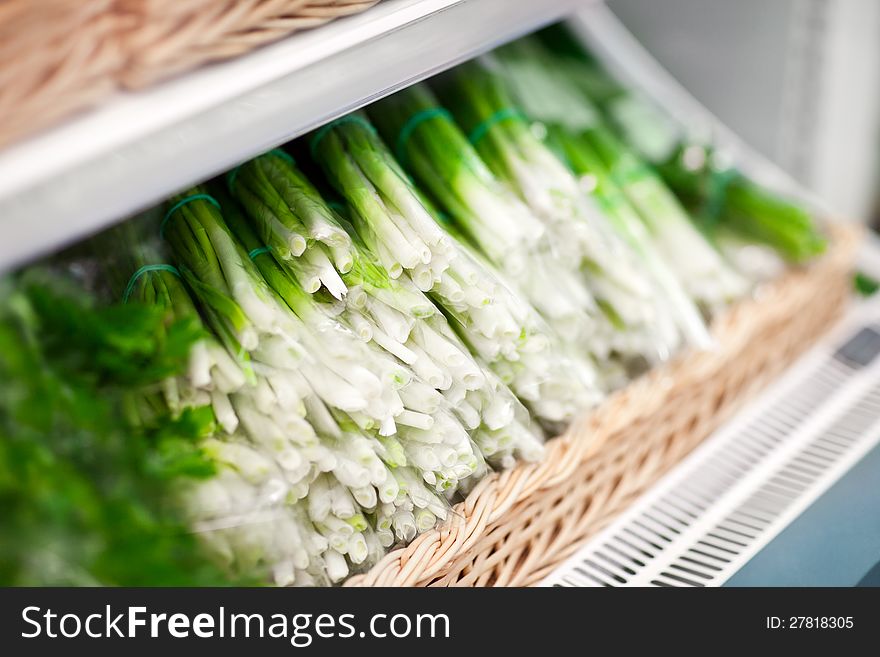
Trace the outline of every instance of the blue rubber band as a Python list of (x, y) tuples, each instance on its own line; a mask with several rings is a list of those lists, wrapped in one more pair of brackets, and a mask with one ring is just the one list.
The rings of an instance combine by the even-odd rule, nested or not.
[(366, 119), (359, 115), (355, 114), (349, 114), (329, 123), (325, 125), (313, 134), (310, 140), (310, 151), (313, 158), (317, 160), (316, 153), (319, 144), (329, 131), (335, 127), (348, 123), (354, 123), (364, 128), (373, 135), (376, 135), (376, 129)]
[(262, 254), (269, 253), (271, 252), (271, 246), (263, 246), (251, 250), (248, 254), (249, 258), (253, 261), (258, 256)]
[(175, 203), (166, 213), (160, 225), (159, 232), (160, 237), (164, 238), (165, 227), (169, 219), (178, 209), (191, 202), (197, 200), (203, 200), (209, 202), (219, 210), (220, 210), (220, 204), (215, 198), (207, 194), (199, 193), (188, 196)]
[(404, 124), (399, 133), (395, 145), (395, 152), (400, 163), (405, 166), (406, 160), (406, 145), (415, 129), (423, 122), (435, 118), (445, 118), (451, 121), (453, 116), (445, 109), (440, 107), (433, 107), (427, 109), (421, 110), (412, 115)]
[(153, 264), (140, 267), (131, 277), (127, 285), (122, 298), (123, 303), (127, 303), (133, 291), (137, 281), (143, 274), (156, 271), (166, 271), (171, 273), (180, 278), (180, 272), (174, 266), (166, 264)]
[(524, 115), (517, 108), (507, 107), (497, 111), (475, 127), (468, 136), (468, 140), (475, 146), (488, 132), (490, 128), (501, 121), (510, 120), (525, 120)]

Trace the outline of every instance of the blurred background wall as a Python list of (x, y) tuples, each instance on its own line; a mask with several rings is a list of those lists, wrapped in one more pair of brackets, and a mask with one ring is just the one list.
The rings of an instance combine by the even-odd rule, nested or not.
[(610, 7), (658, 60), (716, 115), (756, 148), (827, 200), (840, 213), (868, 220), (877, 216), (880, 139), (880, 0), (609, 0)]

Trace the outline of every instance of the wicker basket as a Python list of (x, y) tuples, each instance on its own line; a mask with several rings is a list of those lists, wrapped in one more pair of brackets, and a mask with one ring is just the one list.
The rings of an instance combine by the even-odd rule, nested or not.
[(119, 11), (133, 20), (126, 21), (131, 27), (123, 32), (122, 39), (127, 57), (125, 65), (119, 74), (119, 80), (125, 87), (138, 88), (174, 73), (193, 68), (204, 63), (234, 57), (302, 29), (315, 27), (336, 18), (360, 12), (376, 4), (379, 0), (118, 0)]
[(859, 231), (846, 227), (835, 228), (831, 250), (809, 269), (787, 273), (781, 280), (764, 286), (755, 297), (734, 307), (712, 326), (719, 347), (711, 352), (691, 353), (635, 382), (548, 444), (545, 459), (539, 464), (523, 464), (482, 481), (443, 526), (420, 536), (410, 545), (389, 554), (366, 574), (350, 578), (345, 585), (448, 586), (518, 586), (534, 584), (570, 555), (588, 538), (604, 527), (634, 499), (703, 440), (748, 399), (767, 384), (830, 327), (840, 315), (851, 292), (851, 272)]
[(37, 129), (51, 124), (66, 115), (90, 105), (113, 91), (116, 86), (114, 75), (125, 62), (118, 36), (119, 20), (113, 9), (116, 0), (95, 0), (88, 2), (74, 2), (70, 0), (6, 0), (0, 3), (0, 146)]
[(54, 123), (73, 112), (91, 107), (115, 90), (140, 87), (173, 74), (209, 62), (234, 57), (302, 29), (318, 26), (335, 18), (356, 13), (376, 4), (378, 0), (1, 0), (0, 5), (0, 146)]

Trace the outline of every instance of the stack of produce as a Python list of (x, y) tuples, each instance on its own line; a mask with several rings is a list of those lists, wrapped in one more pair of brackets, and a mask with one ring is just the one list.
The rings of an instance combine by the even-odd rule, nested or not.
[(584, 126), (595, 125), (598, 119), (595, 110), (556, 73), (542, 65), (542, 53), (526, 50), (529, 56), (523, 57), (522, 47), (528, 48), (526, 40), (495, 53), (504, 66), (500, 68), (517, 100), (528, 113), (534, 138), (540, 137), (572, 171), (578, 177), (580, 189), (614, 229), (638, 256), (640, 264), (649, 275), (654, 297), (673, 319), (683, 337), (695, 348), (705, 348), (711, 344), (706, 326), (695, 304), (688, 296), (683, 285), (651, 237), (644, 222), (621, 189), (614, 181), (582, 133)]
[(581, 333), (579, 341), (569, 334), (572, 345), (580, 350), (590, 349), (601, 362), (608, 362), (610, 352), (622, 353), (625, 357), (642, 356), (650, 363), (666, 358), (679, 347), (680, 336), (671, 317), (652, 297), (650, 281), (629, 247), (614, 234), (601, 212), (587, 202), (575, 179), (558, 160), (532, 133), (501, 79), (480, 62), (475, 61), (458, 68), (440, 80), (435, 86), (476, 150), (494, 174), (516, 193), (546, 227), (550, 254), (566, 269), (576, 274), (580, 288), (589, 291), (599, 310), (592, 335)]
[[(460, 67), (428, 85), (419, 85), (317, 130), (296, 150), (312, 160), (300, 168), (288, 151), (276, 148), (170, 200), (155, 222), (147, 215), (96, 238), (91, 257), (101, 274), (88, 285), (112, 288), (117, 304), (97, 308), (46, 282), (0, 280), (0, 375), (13, 383), (0, 391), (0, 455), (0, 495), (12, 511), (2, 518), (0, 578), (18, 583), (215, 583), (222, 579), (203, 553), (234, 581), (304, 585), (337, 582), (447, 517), (451, 506), (491, 470), (542, 457), (545, 432), (554, 434), (640, 369), (668, 358), (684, 345), (711, 345), (704, 318), (747, 291), (747, 281), (712, 247), (652, 167), (656, 166), (716, 244), (761, 243), (797, 263), (821, 250), (822, 239), (804, 211), (770, 195), (737, 172), (715, 172), (707, 148), (696, 163), (693, 144), (679, 134), (662, 153), (650, 134), (665, 117), (633, 108), (634, 98), (582, 55), (561, 52), (530, 38)], [(20, 534), (48, 546), (30, 555), (4, 547), (5, 537)], [(316, 164), (342, 202), (328, 202), (305, 173)], [(69, 555), (40, 530), (58, 512)], [(32, 513), (22, 491), (35, 490)], [(114, 468), (126, 481), (117, 491)]]
[[(350, 567), (373, 561), (395, 538), (406, 540), (447, 513), (443, 492), (478, 470), (481, 463), (464, 428), (443, 408), (430, 415), (405, 408), (398, 391), (411, 382), (413, 374), (378, 349), (374, 349), (324, 311), (270, 255), (254, 253), (255, 234), (229, 201), (224, 210), (260, 266), (251, 261), (247, 250), (225, 224), (218, 200), (197, 188), (174, 201), (163, 230), (216, 332), (227, 335), (230, 348), (249, 355), (256, 382), (231, 398), (243, 426), (239, 435), (215, 437), (205, 448), (235, 476), (211, 481), (193, 492), (195, 521), (207, 531), (210, 544), (229, 561), (229, 566), (249, 573), (262, 565), (271, 565), (278, 583), (310, 583), (326, 576), (334, 582), (346, 575)], [(432, 430), (424, 444), (414, 439), (428, 424)]]
[(371, 562), (396, 540), (409, 540), (447, 515), (446, 497), (465, 489), (486, 472), (486, 460), (499, 467), (540, 456), (542, 435), (532, 427), (529, 415), (499, 377), (474, 357), (432, 302), (407, 278), (394, 280), (379, 264), (375, 255), (345, 231), (341, 221), (284, 152), (273, 152), (240, 166), (227, 180), (241, 207), (219, 187), (195, 188), (173, 199), (160, 229), (176, 256), (178, 266), (209, 323), (234, 358), (245, 364), (252, 379), (229, 396), (241, 428), (217, 433), (202, 446), (219, 467), (221, 475), (199, 485), (189, 495), (193, 521), (231, 570), (248, 573), (271, 567), (276, 582), (299, 584), (344, 577), (350, 568)]
[[(360, 240), (359, 233), (332, 209), (288, 158), (271, 152), (244, 165), (233, 186), (234, 195), (249, 194), (245, 184), (260, 184), (265, 201), (259, 209), (252, 205), (247, 211), (252, 218), (270, 214), (273, 221), (287, 225), (296, 221), (296, 215), (309, 212), (320, 217), (322, 223), (344, 233), (344, 224), (352, 233), (342, 263), (332, 274), (341, 281), (341, 302), (327, 296), (328, 288), (316, 287), (311, 295), (301, 288), (295, 291), (284, 280), (286, 273), (296, 281), (300, 257), (279, 258), (275, 252), (257, 254), (254, 259), (263, 274), (303, 320), (307, 312), (316, 324), (335, 321), (366, 344), (374, 354), (407, 373), (400, 385), (400, 397), (407, 409), (396, 419), (408, 431), (439, 431), (439, 426), (425, 414), (456, 415), (459, 422), (471, 432), (483, 456), (496, 464), (511, 463), (516, 456), (534, 460), (540, 453), (540, 446), (529, 426), (528, 415), (507, 387), (474, 356), (449, 326), (444, 316), (408, 276), (396, 276), (384, 269), (376, 255)], [(257, 238), (232, 207), (226, 216), (252, 254), (259, 250)], [(473, 469), (462, 476), (443, 476), (450, 488), (474, 473)], [(439, 237), (450, 254), (454, 243), (445, 232)], [(394, 434), (394, 420), (379, 429), (385, 435)], [(301, 258), (306, 258), (309, 250), (323, 245), (309, 246)], [(362, 415), (350, 414), (357, 422)]]
[[(504, 114), (504, 108), (496, 109), (492, 99), (510, 102), (496, 83), (494, 95), (473, 102), (494, 111), (485, 121), (491, 122), (477, 141), (492, 145), (494, 153), (502, 153), (507, 166), (501, 172), (522, 171), (522, 180), (530, 181), (538, 191), (530, 192), (518, 179), (497, 179), (430, 91), (424, 86), (411, 87), (377, 104), (372, 114), (384, 135), (399, 148), (399, 157), (456, 221), (457, 225), (506, 276), (519, 288), (566, 341), (570, 349), (583, 353), (593, 352), (600, 363), (608, 363), (611, 351), (626, 357), (640, 356), (650, 363), (668, 357), (678, 346), (679, 333), (669, 306), (658, 302), (646, 266), (636, 261), (630, 249), (612, 234), (603, 212), (590, 206), (573, 178), (519, 120), (519, 114)], [(551, 200), (557, 205), (539, 215), (513, 192), (515, 188), (527, 198)], [(570, 237), (581, 239), (580, 252), (573, 257), (560, 257), (561, 251), (572, 247)], [(530, 168), (546, 172), (541, 185), (529, 172)], [(699, 316), (692, 314), (701, 338), (706, 331)], [(488, 90), (485, 80), (475, 80), (475, 89)]]
[[(349, 204), (355, 230), (368, 246), (374, 244), (389, 276), (400, 280), (405, 273), (419, 289), (426, 291), (452, 320), (452, 327), (476, 356), (491, 367), (545, 426), (557, 427), (572, 420), (577, 413), (600, 398), (594, 364), (583, 354), (562, 353), (556, 343), (556, 337), (527, 302), (504, 284), (480, 257), (442, 228), (431, 207), (402, 170), (366, 118), (357, 113), (324, 127), (311, 137), (311, 150), (334, 186)], [(415, 259), (411, 252), (414, 243), (422, 255)]]

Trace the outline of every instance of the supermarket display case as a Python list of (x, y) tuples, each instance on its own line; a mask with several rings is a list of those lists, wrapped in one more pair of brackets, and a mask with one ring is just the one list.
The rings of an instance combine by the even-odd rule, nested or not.
[[(548, 0), (538, 3), (491, 0), (385, 0), (366, 11), (283, 39), (234, 59), (198, 68), (143, 90), (120, 92), (96, 107), (14, 142), (0, 152), (0, 270), (5, 272), (88, 237), (182, 191), (374, 101), (514, 39), (562, 19), (618, 75), (721, 147), (740, 169), (765, 186), (798, 199), (829, 219), (827, 206), (747, 146), (669, 76), (599, 0)], [(844, 222), (832, 230), (829, 251), (811, 267), (787, 273), (717, 319), (712, 328), (719, 349), (685, 355), (629, 385), (548, 444), (547, 457), (539, 463), (521, 464), (483, 479), (443, 524), (388, 554), (377, 565), (347, 581), (355, 585), (530, 585), (542, 582), (588, 540), (628, 510), (633, 502), (782, 372), (840, 319), (848, 304), (859, 233)], [(812, 306), (817, 295), (826, 300), (820, 310)]]

